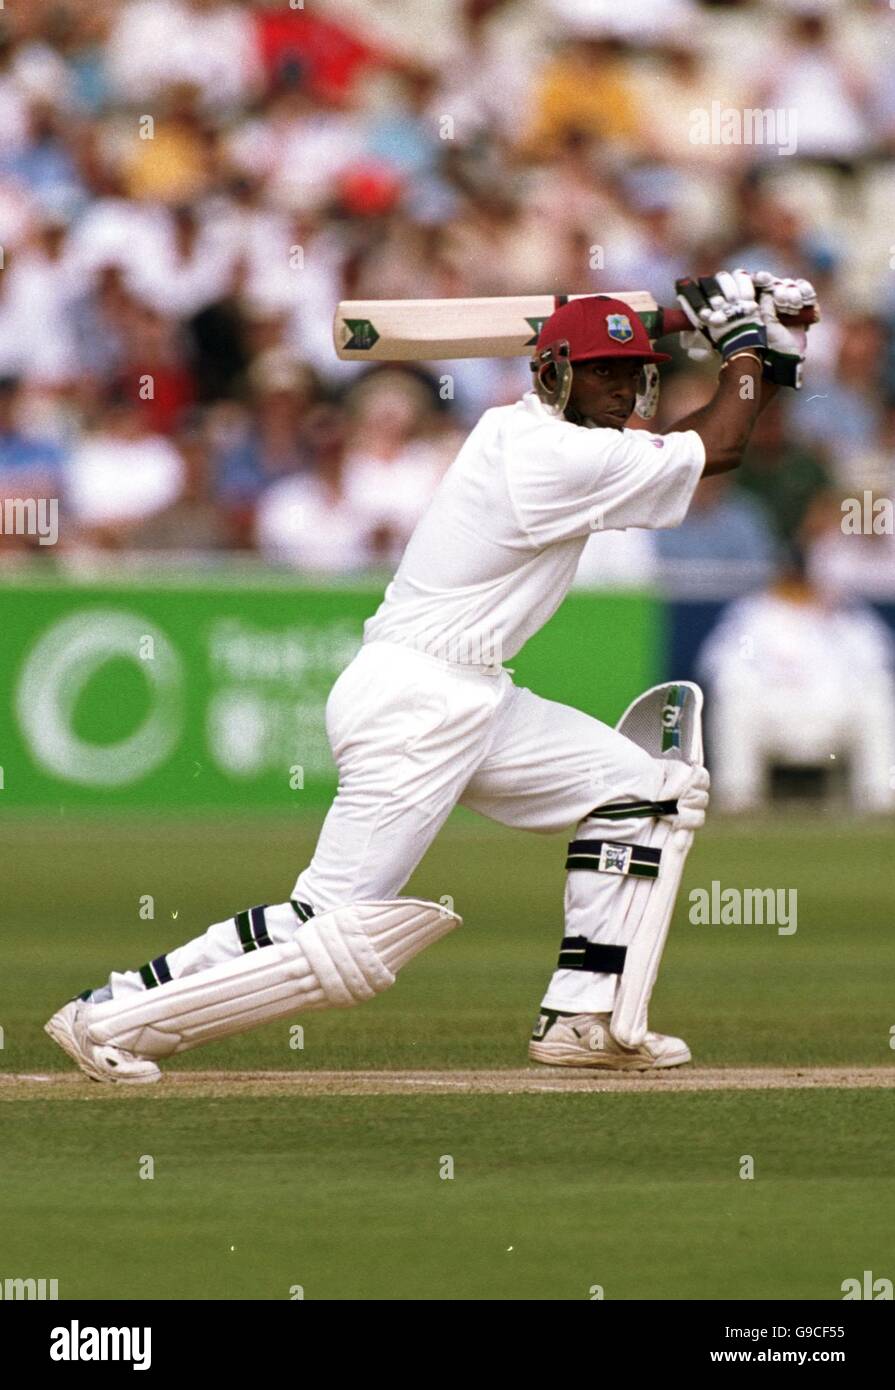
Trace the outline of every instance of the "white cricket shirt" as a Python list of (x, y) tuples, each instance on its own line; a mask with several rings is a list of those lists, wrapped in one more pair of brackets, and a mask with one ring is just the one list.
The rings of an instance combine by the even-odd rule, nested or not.
[(675, 527), (683, 521), (706, 461), (700, 435), (690, 431), (657, 436), (640, 430), (587, 429), (559, 419), (530, 391), (519, 402), (486, 411), (455, 458), (416, 527), (378, 611), (365, 623), (364, 642), (385, 641), (413, 647), (445, 660), (492, 669), (513, 656), (554, 613), (571, 586), (584, 545), (594, 530)]

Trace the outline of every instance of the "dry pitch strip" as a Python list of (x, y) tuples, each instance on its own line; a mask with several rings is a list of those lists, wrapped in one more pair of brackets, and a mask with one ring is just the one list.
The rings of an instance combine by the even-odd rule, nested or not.
[(0, 1073), (0, 1100), (46, 1099), (111, 1100), (124, 1096), (154, 1099), (277, 1095), (322, 1096), (538, 1094), (543, 1093), (641, 1093), (815, 1089), (864, 1089), (895, 1088), (895, 1065), (888, 1067), (687, 1068), (647, 1074), (606, 1074), (534, 1068), (439, 1071), (169, 1071), (160, 1084), (121, 1087), (94, 1083), (76, 1073)]

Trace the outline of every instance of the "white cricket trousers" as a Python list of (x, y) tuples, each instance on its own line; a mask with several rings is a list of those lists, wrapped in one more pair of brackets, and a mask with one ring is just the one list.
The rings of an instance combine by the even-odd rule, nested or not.
[[(643, 836), (643, 819), (600, 821), (589, 813), (606, 803), (660, 799), (664, 766), (618, 732), (579, 710), (546, 700), (513, 684), (509, 671), (465, 668), (393, 643), (374, 642), (365, 645), (333, 686), (326, 707), (326, 727), (339, 774), (338, 792), (326, 817), (311, 863), (299, 876), (291, 897), (320, 913), (346, 903), (396, 898), (452, 810), (459, 803), (504, 825), (551, 834), (577, 825), (574, 838), (631, 841)], [(577, 872), (565, 879), (565, 928), (545, 920), (545, 953), (558, 948), (560, 935), (607, 944), (626, 944), (619, 904), (627, 879), (617, 874)], [(618, 976), (559, 968), (553, 975), (541, 1006), (569, 1012), (612, 1011)], [(165, 956), (165, 977), (175, 978), (239, 955), (242, 948), (232, 918)], [(113, 993), (144, 985), (139, 974), (113, 975)]]

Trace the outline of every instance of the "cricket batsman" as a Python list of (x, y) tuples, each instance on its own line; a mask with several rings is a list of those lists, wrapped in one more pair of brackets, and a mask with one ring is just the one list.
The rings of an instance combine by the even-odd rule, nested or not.
[(172, 1054), (309, 1010), (355, 1005), (391, 987), (399, 968), (461, 921), (444, 907), (398, 894), (457, 803), (510, 827), (548, 834), (575, 827), (566, 862), (565, 919), (558, 960), (547, 984), (528, 1053), (534, 1061), (558, 1066), (643, 1071), (680, 1066), (691, 1059), (684, 1040), (648, 1030), (647, 1010), (692, 833), (704, 824), (709, 786), (699, 738), (700, 691), (684, 682), (645, 693), (615, 727), (517, 686), (505, 664), (551, 617), (567, 593), (592, 530), (679, 526), (701, 479), (737, 467), (760, 409), (779, 385), (798, 387), (805, 350), (805, 329), (784, 326), (780, 316), (817, 306), (810, 283), (722, 270), (712, 278), (678, 281), (678, 300), (693, 328), (689, 350), (719, 354), (718, 386), (711, 401), (662, 434), (626, 428), (633, 413), (654, 407), (661, 362), (641, 322), (622, 301), (596, 296), (566, 302), (543, 324), (532, 362), (535, 388), (514, 404), (487, 410), (460, 450), (419, 523), (377, 612), (366, 622), (362, 647), (328, 695), (325, 721), (340, 781), (311, 860), (285, 902), (251, 908), (63, 1005), (45, 1029), (87, 1075), (98, 1081), (145, 1084), (160, 1079), (159, 1061)]

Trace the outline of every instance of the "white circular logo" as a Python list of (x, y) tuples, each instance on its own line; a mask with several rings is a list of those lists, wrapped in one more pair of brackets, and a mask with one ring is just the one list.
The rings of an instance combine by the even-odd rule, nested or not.
[[(38, 639), (24, 662), (16, 694), (16, 707), (23, 734), (37, 763), (63, 779), (90, 787), (125, 787), (153, 770), (175, 747), (181, 724), (181, 671), (179, 659), (164, 634), (150, 622), (132, 613), (96, 608), (75, 613), (54, 624)], [(77, 699), (91, 677), (110, 659), (123, 657), (136, 663), (150, 685), (152, 698), (149, 710), (141, 725), (127, 737), (110, 745), (86, 742), (74, 730), (72, 720)], [(152, 659), (141, 660), (140, 653), (150, 637)]]

